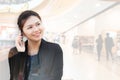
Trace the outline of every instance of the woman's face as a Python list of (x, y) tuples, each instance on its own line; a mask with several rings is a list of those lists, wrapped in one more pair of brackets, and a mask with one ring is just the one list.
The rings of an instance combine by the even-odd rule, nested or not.
[(27, 37), (28, 40), (34, 41), (38, 41), (42, 38), (44, 30), (44, 26), (43, 28), (42, 23), (41, 21), (38, 17), (34, 16), (30, 16), (26, 21), (23, 27), (23, 33), (25, 37)]

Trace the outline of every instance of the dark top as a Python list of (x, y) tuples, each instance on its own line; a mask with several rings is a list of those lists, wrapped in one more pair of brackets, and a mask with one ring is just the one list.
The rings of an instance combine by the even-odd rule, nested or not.
[[(34, 77), (39, 79), (36, 79), (36, 80), (61, 80), (63, 73), (63, 53), (61, 47), (57, 44), (48, 42), (42, 39), (38, 54), (33, 56), (29, 56), (28, 53), (27, 47), (28, 41), (25, 42), (25, 46), (26, 48), (25, 52), (18, 52), (16, 48), (17, 47), (12, 48), (9, 53), (9, 59), (10, 75), (10, 80), (28, 80), (32, 80), (31, 77), (32, 74), (33, 76)], [(34, 74), (35, 70), (36, 69), (36, 73)], [(34, 80), (35, 80), (34, 78), (32, 79)], [(31, 59), (32, 58), (34, 59)], [(35, 67), (36, 65), (36, 68)]]
[(40, 76), (40, 65), (38, 60), (38, 56), (37, 58), (38, 55), (32, 55), (34, 56), (29, 56), (30, 58), (31, 63), (30, 67), (30, 71), (28, 79), (31, 80), (39, 80), (40, 78), (39, 74)]

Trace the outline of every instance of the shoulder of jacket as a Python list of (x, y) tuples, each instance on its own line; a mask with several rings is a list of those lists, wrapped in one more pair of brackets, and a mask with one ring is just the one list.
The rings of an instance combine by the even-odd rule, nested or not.
[(48, 45), (55, 47), (59, 47), (59, 44), (51, 42), (47, 42)]
[(59, 49), (61, 49), (60, 45), (56, 43), (51, 42), (43, 40), (42, 41), (42, 45), (44, 48), (48, 48), (52, 50), (56, 50), (55, 51)]

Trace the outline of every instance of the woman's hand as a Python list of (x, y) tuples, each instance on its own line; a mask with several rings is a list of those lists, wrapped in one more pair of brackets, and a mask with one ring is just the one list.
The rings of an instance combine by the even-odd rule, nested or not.
[(19, 35), (20, 36), (17, 36), (15, 41), (15, 45), (19, 53), (20, 52), (24, 52), (25, 50), (25, 43), (23, 41), (23, 36)]

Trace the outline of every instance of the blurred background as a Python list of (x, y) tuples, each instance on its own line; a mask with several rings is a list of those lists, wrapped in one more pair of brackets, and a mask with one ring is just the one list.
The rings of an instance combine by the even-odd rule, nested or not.
[(19, 32), (17, 25), (17, 18), (22, 11), (27, 10), (33, 10), (39, 13), (42, 18), (43, 24), (45, 28), (44, 39), (48, 41), (53, 42), (60, 44), (63, 50), (64, 54), (64, 71), (63, 75), (62, 80), (120, 80), (120, 0), (0, 0), (0, 80), (9, 80), (9, 78), (8, 55), (9, 49), (14, 46), (14, 41)]

